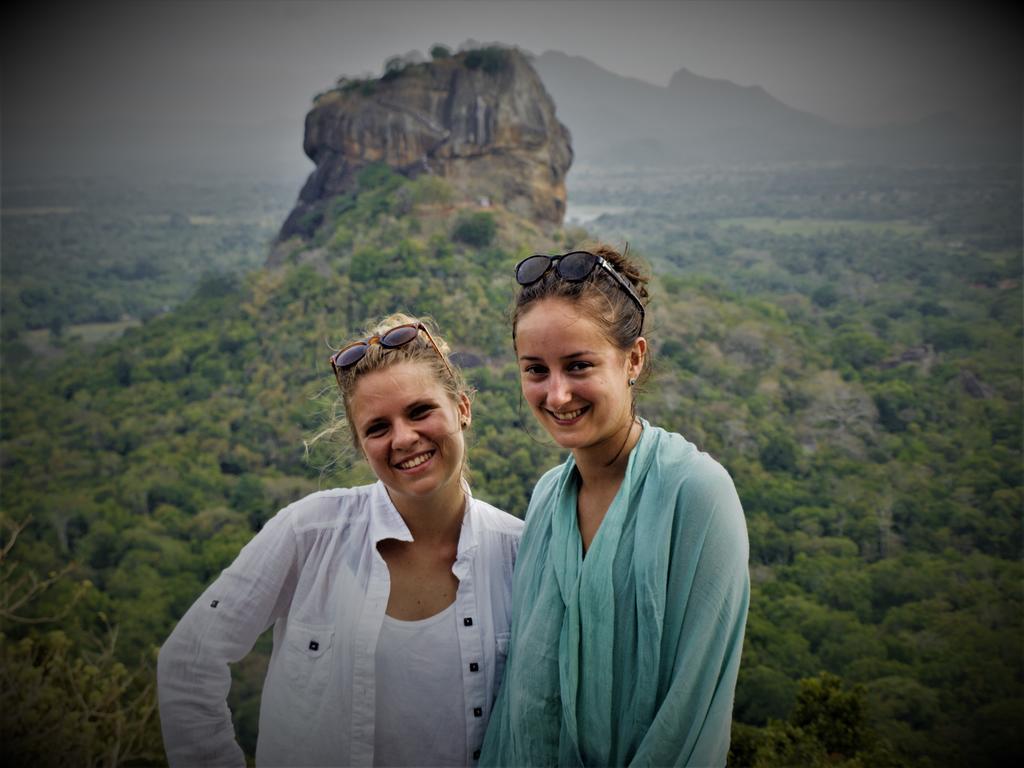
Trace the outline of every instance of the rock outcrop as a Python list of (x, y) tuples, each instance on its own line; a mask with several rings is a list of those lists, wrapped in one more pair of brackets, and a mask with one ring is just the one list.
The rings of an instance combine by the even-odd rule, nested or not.
[(317, 97), (305, 121), (304, 150), (316, 165), (301, 192), (298, 203), (282, 227), (279, 241), (297, 235), (309, 238), (320, 224), (329, 199), (356, 191), (359, 170), (373, 163), (383, 162), (410, 178), (427, 172), (445, 178), (465, 200), (475, 202), (484, 199), (545, 226), (560, 226), (565, 212), (565, 176), (573, 159), (568, 129), (556, 119), (554, 105), (528, 59), (516, 49), (490, 48), (391, 69), (379, 80), (341, 81), (339, 87)]

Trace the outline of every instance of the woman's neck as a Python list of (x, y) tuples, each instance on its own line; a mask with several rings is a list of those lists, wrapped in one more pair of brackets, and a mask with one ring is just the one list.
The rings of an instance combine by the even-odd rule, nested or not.
[(421, 499), (399, 498), (392, 497), (393, 503), (406, 524), (416, 543), (431, 544), (439, 544), (457, 542), (459, 538), (467, 499), (460, 480), (449, 488), (431, 497)]
[(642, 427), (636, 419), (632, 419), (627, 428), (614, 436), (603, 444), (591, 448), (574, 450), (573, 454), (577, 469), (580, 473), (582, 485), (600, 486), (612, 484), (616, 486), (621, 483), (627, 469), (630, 453), (636, 445), (642, 432)]

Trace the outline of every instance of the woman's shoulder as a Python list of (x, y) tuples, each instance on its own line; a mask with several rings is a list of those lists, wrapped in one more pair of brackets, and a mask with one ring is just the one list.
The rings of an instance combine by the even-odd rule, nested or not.
[(482, 500), (472, 497), (470, 509), (474, 517), (474, 523), (484, 529), (500, 534), (510, 535), (518, 538), (521, 534), (524, 524), (521, 519)]
[(335, 528), (340, 524), (349, 523), (360, 518), (367, 518), (375, 501), (377, 492), (375, 484), (345, 488), (336, 488), (317, 491), (293, 502), (279, 511), (276, 516), (296, 531), (327, 527)]
[(701, 531), (699, 538), (703, 546), (720, 546), (739, 562), (746, 562), (747, 542), (746, 524), (741, 502), (731, 476), (725, 467), (712, 456), (678, 434), (660, 430), (662, 433), (650, 471), (645, 479), (645, 496), (657, 507), (673, 506), (676, 512), (671, 517), (676, 536), (690, 537), (694, 532)]
[(733, 480), (727, 469), (716, 459), (680, 434), (657, 427), (649, 427), (652, 431), (652, 468), (662, 481), (678, 487), (680, 492), (689, 495), (725, 495), (735, 496), (735, 488)]
[(549, 494), (556, 490), (564, 478), (566, 471), (570, 469), (570, 465), (572, 462), (571, 458), (547, 470), (536, 483), (533, 493), (534, 495)]
[(572, 470), (575, 466), (570, 456), (566, 461), (547, 470), (536, 483), (532, 491), (526, 515), (527, 527), (533, 522), (536, 528), (538, 518), (550, 518), (555, 506), (554, 502), (558, 497), (561, 488), (566, 478), (566, 473)]

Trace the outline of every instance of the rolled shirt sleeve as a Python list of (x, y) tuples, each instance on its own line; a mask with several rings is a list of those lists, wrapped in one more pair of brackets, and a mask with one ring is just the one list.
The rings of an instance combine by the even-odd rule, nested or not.
[(241, 551), (238, 557), (204, 592), (179, 622), (158, 653), (158, 698), (165, 749), (171, 766), (245, 766), (244, 754), (236, 740), (227, 698), (231, 683), (230, 664), (243, 658), (252, 648), (259, 636), (287, 611), (297, 574), (297, 547), (288, 514), (278, 514)]

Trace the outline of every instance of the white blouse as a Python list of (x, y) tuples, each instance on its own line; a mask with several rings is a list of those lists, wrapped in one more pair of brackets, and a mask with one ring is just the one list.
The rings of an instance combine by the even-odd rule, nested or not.
[[(375, 719), (375, 655), (390, 591), (389, 571), (376, 546), (383, 539), (413, 540), (411, 534), (380, 481), (374, 485), (314, 493), (282, 510), (243, 548), (238, 557), (189, 609), (159, 652), (158, 693), (165, 748), (171, 766), (245, 766), (243, 753), (236, 741), (226, 700), (231, 681), (228, 664), (244, 658), (264, 630), (274, 624), (273, 650), (262, 694), (256, 760), (262, 766), (371, 766), (374, 761)], [(462, 675), (451, 683), (462, 687), (465, 722), (464, 735), (469, 765), (476, 761), (502, 674), (508, 647), (513, 567), (523, 522), (479, 500), (469, 498), (452, 573), (460, 580), (454, 604)]]
[(461, 686), (452, 686), (451, 681), (462, 677), (457, 618), (453, 603), (439, 613), (426, 619), (405, 621), (385, 615), (378, 642), (376, 656), (376, 680), (377, 686), (374, 763), (378, 767), (421, 766), (428, 754), (434, 766), (466, 766), (469, 761), (464, 741), (451, 738), (451, 734), (461, 732), (465, 721), (465, 702)]

